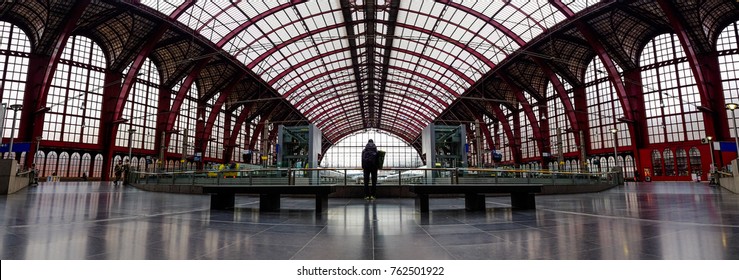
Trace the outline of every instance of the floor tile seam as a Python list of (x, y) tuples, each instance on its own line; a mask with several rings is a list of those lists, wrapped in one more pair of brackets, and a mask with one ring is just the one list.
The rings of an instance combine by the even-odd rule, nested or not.
[(318, 232), (309, 240), (298, 250), (288, 259), (290, 260), (294, 260), (297, 255), (305, 249), (308, 245), (309, 244), (315, 240), (321, 233), (325, 231), (327, 227), (326, 226), (322, 226), (324, 227)]
[(586, 216), (599, 218), (623, 220), (643, 222), (647, 222), (663, 224), (689, 225), (694, 226), (701, 226), (720, 227), (739, 228), (739, 225), (713, 224), (698, 223), (688, 222), (674, 221), (658, 220), (644, 219), (628, 217), (624, 217), (601, 215), (588, 213), (567, 211), (551, 209), (541, 208), (537, 208), (537, 210), (545, 211), (581, 216)]
[(193, 219), (189, 219), (189, 221), (212, 222), (223, 224), (229, 224), (250, 225), (262, 225), (269, 226), (269, 228), (271, 228), (282, 225), (291, 226), (298, 226), (302, 224), (294, 224), (274, 223), (265, 223), (245, 222), (237, 222), (227, 221), (213, 220)]
[(472, 224), (470, 224), (465, 221), (458, 219), (455, 218), (455, 220), (462, 222), (462, 224), (466, 226), (470, 226), (476, 229), (477, 229), (478, 232), (484, 233), (491, 236), (496, 238), (500, 240), (501, 241), (505, 241), (504, 239), (494, 235), (489, 231), (485, 231), (478, 227)]
[[(629, 254), (633, 254), (642, 255), (653, 257), (657, 259), (663, 259), (662, 255), (658, 255), (647, 253), (642, 249), (637, 249), (639, 250), (634, 249), (636, 250), (629, 250)], [(602, 246), (588, 250), (583, 250), (578, 252), (587, 252), (599, 250), (604, 250), (611, 249), (616, 247), (616, 245), (612, 246)], [(602, 258), (599, 260), (636, 260), (632, 258), (625, 259), (619, 258), (618, 258)], [(638, 260), (644, 260), (644, 258), (638, 258)]]
[[(103, 219), (87, 220), (69, 223), (53, 224), (36, 224), (18, 225), (6, 226), (9, 228), (26, 228), (37, 227), (60, 226), (68, 226), (79, 225), (92, 224), (100, 222), (111, 222), (131, 220), (137, 220), (143, 218), (149, 218), (173, 215), (177, 215), (184, 214), (193, 213), (201, 211), (206, 211), (209, 209), (196, 209), (194, 210), (182, 211), (165, 213), (153, 214), (133, 215), (129, 215), (121, 217)], [(261, 223), (247, 223), (235, 222), (213, 221), (208, 222), (231, 223), (247, 224), (266, 225)], [(200, 219), (186, 219), (189, 221), (204, 221), (206, 220)], [(276, 225), (285, 225), (283, 224), (273, 224)], [(265, 224), (268, 225), (273, 225), (271, 224)]]
[(376, 224), (377, 221), (373, 222), (369, 222), (370, 235), (370, 245), (372, 249), (372, 256), (371, 260), (377, 260), (377, 252), (378, 248), (376, 242), (376, 234), (378, 234)]
[(418, 224), (416, 221), (416, 225), (420, 227), (426, 234), (431, 239), (450, 256), (455, 260), (459, 260), (459, 259), (456, 255), (449, 251), (449, 250), (446, 246), (442, 244), (428, 232), (428, 230), (419, 225)]
[[(228, 247), (234, 246), (237, 243), (235, 242), (228, 244), (210, 251), (209, 252), (201, 253), (194, 258), (194, 259), (199, 260), (203, 260), (204, 257), (211, 254), (215, 254), (219, 251), (223, 250)], [(214, 257), (213, 259), (215, 259)]]
[[(227, 247), (232, 247), (243, 242), (245, 240), (235, 240), (237, 241), (232, 241), (227, 243), (220, 247), (205, 253), (202, 253), (196, 257), (194, 258), (197, 259), (203, 259), (203, 257), (208, 255), (218, 253), (216, 252), (229, 248)], [(271, 244), (270, 244), (254, 243), (258, 245), (266, 246), (273, 245)], [(299, 246), (281, 245), (279, 246), (297, 247)], [(251, 237), (255, 235), (252, 235), (248, 237)]]
[[(561, 213), (579, 216), (586, 216), (598, 218), (602, 218), (617, 219), (634, 221), (659, 223), (668, 224), (690, 225), (695, 226), (705, 226), (724, 227), (739, 228), (739, 225), (712, 224), (708, 224), (685, 222), (675, 221), (655, 220), (643, 219), (628, 217), (624, 217), (601, 215), (588, 213), (568, 211), (552, 209), (544, 208), (536, 208), (537, 211), (547, 211), (557, 213)], [(510, 206), (510, 204), (501, 203), (497, 202), (485, 202), (487, 203)]]
[[(477, 244), (472, 244), (454, 245), (449, 247), (455, 247), (453, 246), (460, 247), (469, 247), (485, 245), (491, 245), (505, 243), (503, 242), (499, 242), (501, 243), (497, 243)], [(526, 253), (527, 255), (533, 253), (524, 247), (516, 244), (512, 242), (504, 242), (510, 245), (512, 245), (522, 250), (522, 252)], [(462, 260), (468, 260), (466, 259), (460, 259), (453, 255), (455, 259)], [(514, 259), (517, 260), (527, 260), (525, 259)]]

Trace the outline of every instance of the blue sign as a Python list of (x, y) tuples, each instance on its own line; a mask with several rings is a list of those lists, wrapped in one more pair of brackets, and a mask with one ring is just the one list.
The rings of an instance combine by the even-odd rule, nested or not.
[[(25, 152), (29, 152), (30, 150), (31, 144), (27, 142), (22, 142), (18, 143), (14, 143), (13, 146), (13, 152), (20, 153)], [(2, 143), (4, 144), (0, 144), (0, 152), (8, 152), (9, 147), (9, 143)]]
[(736, 144), (735, 142), (714, 142), (714, 149), (717, 150), (724, 152), (735, 152), (737, 151)]

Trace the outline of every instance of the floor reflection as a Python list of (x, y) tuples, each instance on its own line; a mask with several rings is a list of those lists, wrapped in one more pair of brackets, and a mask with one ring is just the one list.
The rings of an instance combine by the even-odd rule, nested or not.
[(211, 211), (208, 196), (155, 193), (95, 182), (47, 183), (0, 199), (2, 233), (0, 252), (2, 259), (262, 259), (270, 260), (307, 259), (519, 259), (739, 259), (739, 195), (695, 183), (660, 183), (632, 184), (593, 194), (537, 196), (537, 210), (515, 210), (510, 209), (509, 197), (487, 197), (487, 211), (467, 213), (460, 198), (435, 198), (430, 213), (416, 213), (412, 199), (383, 198), (370, 202), (359, 199), (330, 199), (328, 212), (317, 215), (313, 210), (314, 200), (309, 198), (282, 198), (283, 211), (275, 212), (259, 212), (257, 197), (238, 196), (235, 211)]

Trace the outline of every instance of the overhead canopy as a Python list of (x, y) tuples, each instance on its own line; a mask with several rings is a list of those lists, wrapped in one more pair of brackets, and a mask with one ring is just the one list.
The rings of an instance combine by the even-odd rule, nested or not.
[(504, 59), (550, 28), (568, 18), (557, 9), (563, 5), (576, 13), (599, 1), (430, 1), (371, 0), (281, 1), (152, 1), (146, 0), (141, 3), (168, 15), (176, 15), (176, 20), (208, 39), (253, 71), (321, 129), (329, 140), (334, 142), (351, 133), (366, 128), (376, 128), (391, 132), (410, 142), (418, 136), (423, 128), (435, 119), (456, 99)]

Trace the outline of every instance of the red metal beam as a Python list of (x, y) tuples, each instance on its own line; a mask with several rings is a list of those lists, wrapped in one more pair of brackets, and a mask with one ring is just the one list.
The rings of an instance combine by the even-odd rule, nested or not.
[(478, 18), (491, 25), (505, 34), (512, 39), (520, 46), (523, 46), (527, 43), (522, 39), (517, 34), (513, 32), (505, 26), (500, 23), (493, 18), (483, 14), (468, 7), (458, 3), (454, 3), (453, 1), (442, 1), (446, 4), (454, 8), (458, 9)]
[[(19, 123), (19, 131), (17, 139), (27, 139), (32, 141), (43, 134), (43, 125), (47, 98), (56, 69), (68, 40), (72, 35), (79, 21), (91, 0), (81, 0), (75, 2), (66, 15), (62, 20), (61, 29), (58, 34), (54, 34), (54, 44), (49, 57), (36, 57), (35, 55), (33, 60), (38, 60), (33, 65), (29, 65), (29, 71), (34, 67), (37, 72), (29, 72), (34, 74), (28, 75), (28, 79), (35, 78), (26, 85), (23, 104), (26, 110), (21, 110), (21, 115)], [(30, 166), (32, 162), (32, 158), (36, 151), (34, 146), (26, 155), (26, 166)], [(37, 82), (39, 77), (41, 82)], [(33, 91), (38, 88), (38, 92)], [(36, 104), (33, 107), (28, 106)]]
[[(395, 127), (395, 129), (389, 129), (379, 128), (380, 130), (388, 132), (394, 135), (407, 143), (411, 143), (413, 139), (407, 131), (402, 127)], [(333, 135), (334, 141), (340, 141), (345, 137), (355, 132), (364, 129), (360, 127), (360, 128), (356, 129), (351, 127), (345, 127), (341, 129), (334, 132)]]
[[(664, 0), (658, 0), (657, 2), (667, 17), (680, 42), (685, 53), (696, 83), (701, 99), (701, 105), (705, 108), (709, 108), (713, 111), (726, 111), (723, 106), (719, 107), (724, 100), (721, 95), (722, 83), (722, 79), (710, 79), (713, 75), (707, 74), (712, 71), (704, 68), (700, 57), (696, 52), (693, 41), (687, 31), (687, 25), (684, 20), (674, 6), (672, 2)], [(709, 123), (705, 127), (707, 135), (717, 135), (713, 124), (715, 116), (710, 111), (702, 110), (704, 118)], [(716, 68), (713, 72), (718, 72), (718, 68)]]
[[(325, 106), (330, 101), (337, 99), (343, 98), (345, 94), (337, 94), (327, 99), (321, 101), (304, 111), (305, 116), (311, 113), (315, 110)], [(425, 103), (413, 98), (409, 98), (409, 101), (414, 103), (413, 105), (404, 107), (414, 108), (415, 107), (421, 107), (426, 109), (430, 112), (434, 112), (435, 110)], [(324, 90), (334, 90), (330, 88), (326, 88), (321, 90), (320, 95), (326, 95), (333, 94), (333, 92), (324, 92)], [(303, 102), (313, 96), (309, 95), (303, 99), (299, 102)], [(427, 94), (431, 96), (432, 94), (427, 91), (418, 89), (423, 93)], [(397, 84), (401, 85), (403, 84), (392, 82), (387, 82), (390, 84)], [(334, 110), (336, 106), (334, 107), (329, 107), (329, 110)], [(353, 83), (353, 81), (342, 83), (342, 84)], [(386, 94), (393, 94), (395, 93), (390, 93), (386, 92)], [(296, 103), (296, 107), (299, 103)]]
[[(350, 81), (328, 86), (317, 90), (303, 97), (302, 99), (295, 103), (295, 107), (298, 108), (310, 99), (316, 96), (325, 95), (332, 92), (329, 90), (341, 90), (340, 87), (345, 85), (349, 83), (353, 83), (356, 81)], [(433, 94), (425, 89), (422, 89), (413, 85), (407, 85), (393, 81), (390, 83), (399, 85), (406, 86), (410, 89), (416, 90), (416, 91), (427, 94), (426, 98), (431, 98), (437, 102), (437, 104), (441, 105), (445, 104), (438, 96), (437, 94)], [(346, 75), (341, 76), (333, 77), (337, 79), (344, 77), (351, 76), (351, 73)], [(305, 112), (306, 115), (314, 109), (312, 108)], [(421, 101), (417, 103), (422, 103)]]
[[(332, 132), (338, 129), (343, 127), (339, 125), (333, 125), (328, 129), (324, 129), (325, 122), (323, 122), (319, 125), (318, 123), (317, 125), (324, 133), (328, 138), (332, 139)], [(350, 122), (344, 127), (351, 127), (352, 125), (350, 121), (354, 119), (360, 120), (364, 117), (358, 111), (343, 117)], [(408, 134), (412, 134), (413, 131), (419, 131), (423, 129), (422, 124), (414, 123), (418, 126), (413, 127), (403, 123), (399, 125), (407, 129), (408, 129)], [(363, 127), (360, 124), (359, 127)], [(407, 115), (408, 114), (402, 114)], [(411, 137), (406, 137), (409, 138)]]
[[(396, 70), (400, 72), (404, 72), (426, 80), (438, 86), (447, 92), (451, 95), (456, 97), (460, 95), (457, 93), (452, 89), (448, 86), (433, 78), (421, 73), (414, 72), (405, 68), (398, 67), (394, 66), (389, 66), (390, 69)], [(311, 82), (318, 79), (331, 74), (341, 72), (352, 68), (352, 66), (348, 66), (346, 67), (338, 68), (310, 77), (283, 94), (284, 97), (287, 98), (293, 93), (297, 91)], [(442, 100), (436, 96), (432, 96), (441, 104), (449, 105)]]
[(232, 124), (232, 127), (228, 141), (225, 146), (224, 158), (227, 158), (229, 161), (232, 160), (234, 150), (236, 145), (236, 141), (238, 137), (242, 125), (249, 115), (248, 107), (244, 106), (244, 108), (237, 118), (235, 124)]
[[(172, 100), (172, 105), (167, 116), (165, 131), (170, 131), (173, 129), (175, 121), (180, 114), (180, 108), (190, 89), (192, 85), (197, 78), (200, 74), (200, 73), (210, 61), (210, 58), (199, 61), (189, 73), (187, 77), (185, 78), (176, 95), (175, 100)], [(168, 146), (172, 134), (168, 134), (166, 138), (166, 143)]]
[[(337, 120), (343, 112), (331, 111), (326, 114), (323, 118), (316, 123), (317, 126), (323, 128), (328, 122), (332, 122), (336, 124)], [(409, 114), (405, 111), (400, 111), (397, 113), (406, 117), (410, 120), (413, 120), (415, 124), (422, 128), (424, 123), (421, 121), (415, 118), (415, 116)], [(360, 113), (356, 112), (351, 112), (344, 117), (348, 118), (354, 116), (361, 115)], [(414, 113), (418, 114), (418, 111), (414, 109), (408, 108), (408, 109), (413, 111)], [(401, 105), (393, 102), (389, 103), (402, 107)], [(322, 130), (323, 132), (331, 130)]]
[[(504, 132), (508, 138), (508, 146), (511, 150), (511, 154), (514, 159), (520, 158), (519, 149), (515, 148), (521, 144), (517, 144), (515, 140), (516, 138), (510, 125), (504, 113), (500, 108), (498, 104), (493, 104), (492, 109), (493, 107), (493, 113), (496, 117), (503, 128)], [(520, 161), (515, 163), (520, 165)]]
[[(610, 81), (619, 97), (619, 101), (622, 106), (624, 117), (629, 120), (634, 120), (633, 112), (634, 112), (629, 101), (629, 95), (625, 88), (624, 83), (622, 82), (620, 74), (616, 68), (616, 66), (605, 48), (597, 38), (594, 31), (585, 22), (578, 20), (576, 25), (581, 34), (584, 36), (605, 67)], [(631, 146), (636, 147), (635, 136), (635, 128), (633, 125), (629, 125), (629, 132), (631, 136)]]
[[(441, 66), (441, 69), (448, 70), (461, 78), (466, 82), (473, 85), (475, 81), (473, 80), (458, 69), (439, 60), (421, 53), (409, 50), (392, 48), (393, 52), (403, 53), (422, 58), (433, 63)], [(290, 70), (297, 70), (306, 65), (317, 60), (324, 60), (322, 59), (349, 50), (349, 48), (343, 48), (321, 54), (310, 58), (306, 60), (301, 60), (301, 62), (290, 67)], [(270, 80), (267, 84), (273, 85), (292, 71), (284, 71)], [(434, 49), (436, 53), (445, 53), (451, 56), (451, 53), (444, 50), (429, 46)], [(402, 61), (410, 63), (416, 63), (397, 57), (394, 60)], [(443, 73), (440, 73), (435, 69), (423, 67), (443, 75)], [(277, 65), (282, 61), (288, 59), (286, 57), (276, 63)], [(321, 65), (307, 70), (312, 70), (323, 66)], [(287, 57), (291, 56), (301, 53), (298, 51)], [(473, 66), (464, 62), (469, 68), (473, 68)], [(300, 75), (298, 75), (292, 79), (297, 79)], [(342, 62), (340, 61), (336, 61), (331, 63)], [(286, 83), (293, 80), (285, 81)]]
[[(423, 33), (440, 39), (458, 47), (459, 48), (466, 51), (481, 61), (482, 61), (491, 68), (494, 68), (495, 64), (474, 49), (469, 47), (462, 43), (442, 34), (416, 26), (402, 23), (397, 23), (397, 26)], [(331, 25), (319, 28), (310, 33), (306, 33), (293, 37), (288, 40), (282, 42), (273, 48), (263, 53), (256, 59), (247, 65), (248, 69), (252, 69), (265, 59), (281, 49), (298, 41), (304, 40), (310, 36), (330, 30), (344, 27), (345, 23), (338, 23), (340, 24)], [(377, 23), (389, 24), (389, 22), (382, 20), (377, 20)]]
[(307, 0), (291, 0), (290, 3), (285, 3), (278, 6), (272, 8), (254, 17), (250, 18), (242, 23), (237, 27), (233, 29), (216, 44), (220, 49), (229, 41), (245, 30), (252, 25), (261, 20), (267, 17), (272, 15), (277, 12), (291, 7), (298, 4), (307, 2)]
[(523, 90), (519, 88), (506, 76), (502, 74), (498, 74), (511, 88), (514, 93), (517, 100), (521, 105), (532, 127), (532, 131), (538, 147), (541, 153), (544, 149), (544, 140), (541, 134), (541, 130), (539, 125), (539, 121), (534, 114), (531, 105), (527, 99), (523, 96)]
[(212, 108), (204, 127), (202, 131), (201, 146), (201, 151), (206, 151), (208, 142), (210, 142), (206, 140), (211, 138), (212, 134), (213, 126), (215, 123), (215, 121), (223, 107), (225, 102), (230, 95), (231, 91), (238, 82), (238, 80), (234, 80), (229, 86), (227, 92), (226, 90), (222, 91)]
[(180, 16), (195, 3), (196, 0), (187, 0), (184, 2), (176, 9), (169, 15), (169, 17), (176, 20)]
[[(570, 126), (573, 131), (579, 131), (579, 126), (576, 117), (574, 108), (570, 99), (563, 85), (556, 75), (553, 70), (546, 65), (541, 59), (534, 57), (532, 58), (542, 70), (549, 79), (552, 84), (556, 94), (558, 95), (560, 101), (564, 107)], [(580, 141), (579, 137), (575, 137), (576, 145), (580, 146)]]

